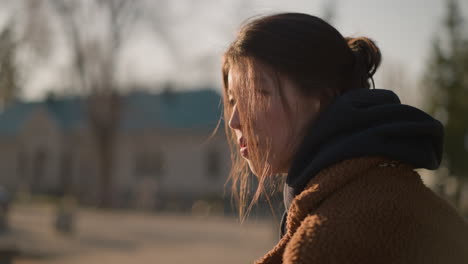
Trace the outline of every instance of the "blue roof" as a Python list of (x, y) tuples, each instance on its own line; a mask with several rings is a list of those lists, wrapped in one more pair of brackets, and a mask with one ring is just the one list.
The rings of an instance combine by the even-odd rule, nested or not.
[[(212, 90), (199, 90), (195, 91), (178, 92), (168, 91), (158, 94), (146, 92), (135, 92), (123, 97), (122, 116), (120, 126), (123, 131), (136, 131), (149, 128), (178, 129), (213, 129), (218, 122), (221, 115), (221, 111), (220, 98), (219, 94)], [(81, 98), (68, 98), (66, 99), (50, 99), (43, 102), (27, 103), (16, 103), (6, 108), (4, 112), (0, 113), (0, 133), (7, 134), (14, 134), (18, 132), (23, 124), (34, 110), (43, 107), (48, 111), (62, 129), (65, 131), (73, 130), (86, 123), (86, 114), (85, 99)]]
[(41, 104), (38, 103), (16, 103), (4, 109), (6, 110), (0, 114), (0, 133), (7, 134), (14, 134), (19, 131), (26, 118)]
[(220, 101), (220, 97), (216, 92), (207, 90), (201, 91), (191, 91), (182, 93), (170, 92), (165, 92), (156, 96), (145, 93), (134, 93), (126, 98), (124, 106), (124, 114), (121, 125), (125, 129), (138, 129), (150, 127), (169, 128), (184, 129), (191, 128), (214, 128), (219, 120), (221, 112)]
[(67, 130), (71, 130), (76, 128), (82, 125), (86, 120), (85, 112), (84, 108), (85, 101), (81, 98), (69, 98), (59, 100), (55, 99), (53, 100), (49, 100), (43, 103), (51, 115), (55, 119), (62, 129)]

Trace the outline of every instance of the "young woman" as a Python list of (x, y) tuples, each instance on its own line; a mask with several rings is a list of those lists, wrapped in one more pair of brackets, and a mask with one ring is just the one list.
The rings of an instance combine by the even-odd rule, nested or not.
[(247, 204), (249, 175), (251, 171), (258, 178), (259, 186), (253, 199), (253, 203), (285, 174), (284, 201), (286, 208), (281, 227), (281, 240), (257, 263), (468, 263), (468, 226), (466, 221), (449, 205), (424, 186), (415, 168), (435, 169), (440, 165), (443, 142), (443, 127), (440, 122), (414, 107), (401, 104), (397, 95), (388, 90), (371, 88), (370, 82), (381, 61), (380, 51), (373, 41), (365, 37), (345, 38), (334, 28), (319, 18), (301, 13), (284, 13), (254, 19), (241, 28), (235, 40), (225, 52), (222, 71), (223, 76), (226, 129), (231, 140), (233, 153), (233, 169), (230, 175), (242, 215)]

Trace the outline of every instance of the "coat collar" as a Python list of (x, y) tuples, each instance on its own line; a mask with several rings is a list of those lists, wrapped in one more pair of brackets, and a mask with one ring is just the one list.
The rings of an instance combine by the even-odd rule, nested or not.
[[(282, 257), (285, 247), (304, 219), (316, 210), (322, 202), (335, 192), (359, 176), (364, 174), (369, 170), (374, 169), (378, 169), (386, 164), (395, 164), (396, 161), (385, 157), (362, 157), (345, 160), (320, 171), (306, 186), (304, 190), (294, 198), (287, 213), (286, 226), (287, 230), (285, 234), (280, 240), (276, 246), (261, 259), (256, 264), (263, 264), (282, 263)], [(405, 166), (411, 167), (409, 164)]]

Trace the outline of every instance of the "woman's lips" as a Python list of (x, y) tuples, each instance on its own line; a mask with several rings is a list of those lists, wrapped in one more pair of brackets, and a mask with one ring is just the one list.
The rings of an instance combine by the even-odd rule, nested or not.
[(241, 154), (245, 159), (248, 155), (247, 146), (247, 143), (244, 137), (241, 136), (238, 140), (238, 143), (240, 147), (240, 152)]
[(248, 156), (248, 150), (246, 146), (245, 147), (241, 147), (240, 150), (241, 155), (245, 158), (249, 157)]

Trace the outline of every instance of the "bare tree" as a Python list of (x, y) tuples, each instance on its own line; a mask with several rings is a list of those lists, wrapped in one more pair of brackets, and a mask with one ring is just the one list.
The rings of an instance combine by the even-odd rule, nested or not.
[(18, 77), (17, 68), (15, 62), (15, 57), (17, 46), (12, 33), (12, 22), (10, 22), (0, 31), (0, 108), (4, 108), (6, 104), (14, 99), (17, 95), (19, 91), (18, 82)]
[(121, 102), (118, 94), (119, 86), (116, 76), (116, 72), (120, 54), (128, 33), (134, 23), (139, 11), (139, 7), (136, 1), (130, 0), (89, 0), (85, 1), (67, 0), (49, 0), (62, 21), (62, 26), (71, 51), (72, 59), (72, 70), (78, 82), (77, 88), (88, 96), (87, 105), (87, 114), (97, 153), (99, 170), (99, 206), (104, 207), (110, 207), (113, 203), (113, 187), (112, 172), (115, 148), (115, 142), (121, 114)]
[(30, 73), (32, 61), (44, 56), (48, 55), (49, 47), (47, 27), (46, 23), (42, 23), (47, 18), (44, 16), (38, 16), (35, 14), (41, 12), (42, 0), (24, 2), (22, 7), (28, 15), (22, 15), (18, 11), (18, 2), (5, 0), (1, 0), (0, 3), (4, 9), (8, 10), (6, 21), (0, 28), (0, 108), (4, 108), (7, 104), (19, 96), (27, 74)]

